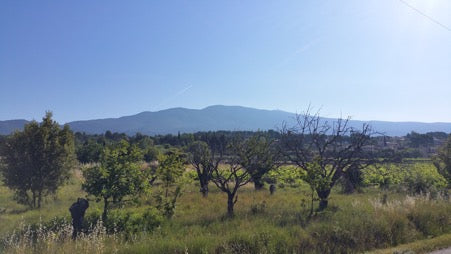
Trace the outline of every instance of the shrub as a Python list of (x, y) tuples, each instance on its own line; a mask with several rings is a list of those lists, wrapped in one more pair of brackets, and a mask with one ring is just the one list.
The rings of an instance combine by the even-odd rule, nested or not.
[(404, 180), (410, 192), (414, 194), (421, 194), (430, 193), (435, 194), (437, 191), (446, 187), (447, 183), (446, 179), (441, 175), (437, 172), (436, 168), (432, 165), (423, 163), (417, 163), (408, 168)]
[(140, 232), (149, 232), (159, 226), (163, 220), (162, 216), (160, 214), (157, 210), (152, 208), (149, 208), (144, 211), (131, 211), (115, 210), (111, 212), (111, 215), (104, 224), (106, 228), (108, 233), (122, 232), (126, 234), (132, 234)]

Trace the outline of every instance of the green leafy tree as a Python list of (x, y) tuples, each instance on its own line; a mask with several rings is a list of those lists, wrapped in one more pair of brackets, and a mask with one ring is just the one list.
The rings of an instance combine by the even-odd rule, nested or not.
[(219, 165), (223, 158), (223, 150), (217, 149), (211, 149), (207, 143), (203, 141), (194, 141), (189, 145), (188, 150), (189, 153), (188, 160), (193, 167), (195, 168), (200, 185), (200, 191), (204, 197), (207, 197), (209, 189), (208, 187), (211, 177), (212, 172), (217, 169)]
[(34, 121), (24, 126), (24, 130), (16, 132), (8, 138), (2, 152), (2, 161), (5, 164), (1, 172), (6, 186), (15, 191), (15, 198), (19, 203), (26, 204), (33, 208), (40, 208), (44, 196), (56, 193), (57, 189), (68, 179), (70, 170), (73, 166), (75, 161), (74, 144), (74, 137), (72, 132), (66, 124), (61, 130), (58, 123), (52, 120), (52, 112), (47, 112), (41, 123)]
[(157, 202), (157, 207), (167, 218), (171, 218), (173, 216), (176, 206), (177, 199), (181, 196), (182, 192), (182, 185), (183, 183), (182, 178), (184, 171), (185, 173), (184, 161), (180, 153), (176, 152), (171, 152), (165, 155), (160, 155), (159, 159), (159, 163), (158, 167), (156, 171), (157, 178), (159, 182), (156, 198)]
[(238, 152), (239, 162), (242, 166), (249, 173), (254, 184), (255, 190), (260, 190), (264, 185), (263, 181), (263, 177), (270, 171), (277, 167), (277, 153), (273, 144), (274, 140), (269, 139), (267, 136), (259, 132), (257, 133), (240, 144), (240, 148), (235, 150)]
[(441, 175), (446, 179), (448, 184), (448, 188), (451, 188), (451, 136), (449, 136), (447, 141), (439, 151), (438, 154), (434, 160), (434, 164)]
[(189, 145), (188, 150), (189, 154), (188, 159), (190, 163), (196, 171), (197, 175), (200, 185), (200, 191), (204, 197), (208, 196), (208, 186), (211, 176), (212, 171), (216, 165), (212, 162), (212, 158), (211, 151), (207, 143), (203, 141), (194, 141)]
[(422, 146), (430, 146), (434, 144), (434, 140), (432, 135), (430, 134), (432, 133), (420, 134), (413, 131), (412, 132), (406, 135), (406, 139), (409, 141), (409, 145), (414, 148), (418, 148)]
[(331, 168), (329, 166), (325, 169), (321, 166), (320, 161), (320, 157), (315, 157), (312, 162), (307, 163), (309, 170), (306, 170), (304, 174), (301, 175), (302, 180), (309, 184), (311, 191), (311, 208), (309, 216), (313, 215), (315, 196), (314, 197), (315, 191), (320, 192), (326, 190), (330, 187), (332, 180), (332, 176), (330, 173)]
[(407, 186), (409, 191), (414, 194), (426, 194), (428, 193), (433, 194), (442, 189), (446, 187), (447, 183), (446, 179), (442, 175), (438, 173), (436, 168), (432, 165), (427, 163), (417, 163), (407, 166), (405, 177), (404, 181)]
[(134, 136), (130, 138), (130, 143), (135, 144), (140, 148), (140, 149), (145, 150), (148, 148), (153, 146), (154, 145), (154, 141), (149, 137), (150, 136), (144, 135), (138, 132)]
[(78, 148), (76, 152), (78, 161), (82, 163), (92, 163), (99, 162), (100, 158), (100, 156), (104, 148), (105, 147), (101, 144), (91, 139), (87, 141), (81, 146), (79, 147)]
[(147, 189), (148, 185), (148, 180), (146, 175), (146, 171), (141, 169), (141, 164), (142, 156), (141, 152), (137, 146), (132, 146), (126, 141), (122, 139), (116, 146), (105, 148), (101, 156), (99, 165), (84, 170), (83, 175), (86, 181), (82, 184), (82, 188), (88, 193), (96, 197), (98, 201), (103, 200), (104, 204), (102, 219), (106, 222), (110, 203), (116, 204), (123, 201), (124, 197), (129, 196), (133, 197), (141, 193)]
[(160, 156), (160, 152), (158, 148), (154, 146), (149, 146), (151, 147), (145, 148), (144, 153), (144, 159), (146, 162), (150, 162), (157, 161), (159, 156)]

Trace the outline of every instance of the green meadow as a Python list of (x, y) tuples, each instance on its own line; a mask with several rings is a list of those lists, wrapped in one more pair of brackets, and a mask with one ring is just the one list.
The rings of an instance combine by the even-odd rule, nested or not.
[[(48, 197), (44, 200), (42, 208), (32, 210), (15, 202), (12, 193), (5, 187), (0, 187), (0, 220), (1, 252), (8, 253), (358, 253), (378, 250), (376, 253), (390, 253), (380, 250), (399, 246), (420, 252), (451, 245), (451, 237), (447, 236), (451, 231), (451, 204), (444, 195), (427, 193), (420, 195), (412, 195), (399, 184), (383, 190), (377, 186), (367, 186), (353, 194), (342, 194), (340, 186), (336, 186), (331, 194), (329, 206), (325, 211), (311, 213), (311, 191), (308, 185), (302, 182), (278, 184), (276, 192), (271, 196), (266, 185), (263, 190), (255, 191), (253, 185), (249, 184), (240, 189), (233, 219), (226, 216), (226, 196), (211, 184), (209, 196), (203, 197), (199, 192), (197, 181), (186, 179), (172, 219), (160, 215), (149, 192), (133, 202), (126, 203), (112, 208), (110, 218), (114, 222), (102, 224), (99, 220), (103, 205), (92, 198), (84, 220), (89, 230), (75, 241), (71, 239), (70, 215), (68, 208), (77, 198), (87, 196), (81, 189), (82, 173), (76, 170), (67, 184), (60, 188), (56, 195)], [(315, 211), (318, 203), (314, 200)]]

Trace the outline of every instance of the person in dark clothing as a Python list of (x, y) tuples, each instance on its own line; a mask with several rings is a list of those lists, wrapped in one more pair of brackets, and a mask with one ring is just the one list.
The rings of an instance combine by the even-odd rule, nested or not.
[(82, 226), (83, 220), (85, 213), (89, 206), (89, 204), (88, 200), (81, 198), (77, 198), (77, 202), (73, 203), (69, 209), (70, 213), (71, 213), (73, 230), (72, 238), (75, 239), (81, 231), (82, 230)]

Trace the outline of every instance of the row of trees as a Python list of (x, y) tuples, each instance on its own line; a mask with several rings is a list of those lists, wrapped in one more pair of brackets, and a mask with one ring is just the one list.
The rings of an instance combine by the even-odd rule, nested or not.
[[(208, 185), (209, 179), (222, 191), (228, 194), (228, 214), (233, 215), (233, 207), (237, 200), (237, 192), (239, 188), (252, 180), (257, 190), (263, 186), (262, 179), (265, 174), (283, 164), (295, 164), (306, 172), (304, 179), (316, 193), (320, 199), (319, 210), (325, 209), (328, 204), (328, 199), (332, 189), (341, 177), (348, 171), (354, 169), (359, 170), (375, 162), (370, 153), (363, 148), (369, 143), (372, 132), (368, 125), (363, 125), (362, 130), (356, 130), (348, 126), (348, 120), (340, 119), (336, 122), (330, 123), (322, 121), (318, 114), (306, 113), (298, 117), (296, 126), (283, 128), (279, 139), (271, 139), (259, 133), (246, 139), (233, 140), (228, 144), (214, 136), (208, 138), (204, 141), (196, 141), (189, 146), (190, 162), (197, 171), (202, 193), (205, 197), (208, 192)], [(220, 164), (228, 165), (221, 171)]]
[[(238, 136), (242, 138), (248, 138), (256, 134), (251, 131), (224, 131), (206, 132), (186, 133), (175, 135), (170, 134), (164, 135), (150, 136), (138, 133), (132, 136), (128, 136), (123, 133), (112, 133), (108, 131), (103, 134), (87, 134), (79, 132), (75, 133), (75, 143), (77, 158), (81, 163), (88, 163), (99, 162), (100, 155), (104, 147), (118, 142), (123, 139), (127, 140), (130, 144), (134, 144), (143, 150), (145, 160), (149, 162), (157, 159), (159, 151), (171, 147), (185, 148), (195, 141), (201, 140), (206, 141), (208, 136), (214, 135), (224, 137), (228, 142)], [(423, 134), (412, 132), (403, 137), (390, 137), (382, 135), (378, 135), (372, 136), (369, 144), (375, 157), (395, 159), (399, 162), (406, 158), (414, 158), (429, 157), (436, 153), (437, 149), (446, 141), (448, 134), (441, 132), (431, 132)], [(281, 139), (282, 135), (280, 131), (269, 130), (264, 132), (269, 139)], [(2, 142), (2, 136), (0, 136), (0, 145)]]
[[(200, 187), (200, 192), (206, 197), (209, 191), (209, 183), (213, 183), (218, 189), (227, 194), (227, 209), (229, 216), (233, 215), (234, 204), (238, 201), (238, 189), (251, 181), (257, 190), (262, 188), (265, 176), (283, 164), (294, 165), (305, 173), (301, 176), (319, 198), (319, 211), (327, 208), (329, 196), (333, 187), (342, 179), (352, 186), (358, 183), (361, 170), (382, 160), (374, 155), (374, 149), (370, 147), (373, 133), (368, 124), (357, 130), (348, 126), (348, 119), (339, 119), (334, 122), (326, 122), (316, 114), (308, 112), (298, 116), (295, 126), (284, 126), (280, 132), (243, 132), (233, 135), (228, 132), (212, 132), (185, 136), (189, 138), (185, 145), (185, 156), (179, 151), (170, 149), (164, 153), (155, 152), (151, 159), (152, 163), (142, 163), (149, 151), (149, 147), (154, 145), (153, 140), (143, 135), (136, 135), (127, 141), (120, 135), (110, 133), (97, 138), (105, 143), (93, 142), (94, 152), (98, 158), (94, 165), (83, 171), (84, 178), (83, 189), (104, 203), (104, 220), (111, 204), (123, 202), (126, 197), (134, 197), (151, 189), (155, 189), (159, 208), (168, 216), (172, 215), (176, 201), (181, 193), (179, 180), (185, 171), (184, 164), (189, 163), (195, 169)], [(51, 120), (52, 114), (48, 112), (41, 123), (33, 122), (25, 126), (24, 132), (17, 132), (8, 138), (2, 152), (2, 174), (4, 183), (15, 191), (17, 200), (32, 207), (40, 207), (43, 196), (53, 193), (67, 179), (75, 161), (74, 136), (66, 125), (61, 129), (57, 123)], [(438, 155), (435, 164), (441, 173), (450, 181), (451, 171), (451, 138)], [(84, 139), (85, 135), (77, 134), (79, 139)], [(84, 142), (92, 142), (88, 137)]]

